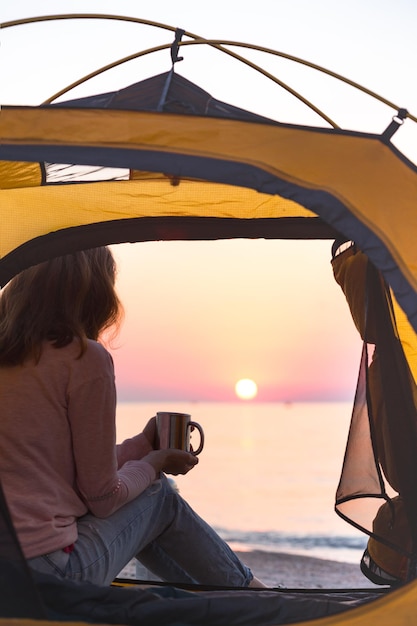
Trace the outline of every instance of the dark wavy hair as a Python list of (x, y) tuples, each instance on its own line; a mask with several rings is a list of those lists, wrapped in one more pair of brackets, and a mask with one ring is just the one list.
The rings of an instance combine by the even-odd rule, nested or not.
[(104, 331), (114, 326), (117, 330), (123, 311), (115, 289), (116, 265), (111, 251), (106, 247), (100, 247), (56, 258), (23, 271), (11, 280), (0, 295), (0, 366), (20, 365), (30, 357), (38, 361), (41, 355), (43, 341), (50, 341), (57, 348), (62, 348), (78, 338), (80, 344), (80, 357), (87, 347), (87, 339), (97, 340)]

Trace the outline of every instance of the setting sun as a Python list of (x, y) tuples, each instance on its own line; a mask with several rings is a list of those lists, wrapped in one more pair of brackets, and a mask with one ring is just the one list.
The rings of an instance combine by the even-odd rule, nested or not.
[(235, 388), (236, 395), (241, 399), (246, 400), (253, 399), (257, 394), (258, 389), (256, 384), (253, 380), (249, 379), (241, 379), (236, 383)]

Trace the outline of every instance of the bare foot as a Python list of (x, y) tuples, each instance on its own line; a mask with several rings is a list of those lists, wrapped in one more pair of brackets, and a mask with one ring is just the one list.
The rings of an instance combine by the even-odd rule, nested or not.
[(249, 585), (250, 588), (269, 588), (257, 578), (255, 577), (253, 577), (253, 578)]

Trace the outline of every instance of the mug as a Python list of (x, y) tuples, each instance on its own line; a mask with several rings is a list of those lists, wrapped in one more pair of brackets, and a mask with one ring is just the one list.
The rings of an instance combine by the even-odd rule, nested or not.
[[(156, 415), (156, 431), (157, 447), (160, 449), (174, 448), (183, 450), (190, 452), (194, 455), (198, 455), (202, 451), (204, 444), (204, 433), (201, 425), (191, 420), (191, 415), (183, 413), (171, 412), (158, 412)], [(190, 450), (190, 433), (193, 427), (199, 431), (200, 437), (200, 444), (197, 450)]]

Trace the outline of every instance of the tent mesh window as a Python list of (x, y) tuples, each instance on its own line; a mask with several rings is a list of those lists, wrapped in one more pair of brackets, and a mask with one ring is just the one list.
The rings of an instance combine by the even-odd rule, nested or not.
[(393, 584), (416, 578), (417, 517), (417, 390), (413, 374), (405, 355), (391, 293), (381, 275), (362, 252), (353, 245), (332, 258), (335, 277), (345, 294), (355, 323), (364, 341), (359, 375), (351, 422), (341, 476), (336, 495), (336, 512), (344, 519), (370, 536), (361, 565), (363, 571), (374, 583)]

